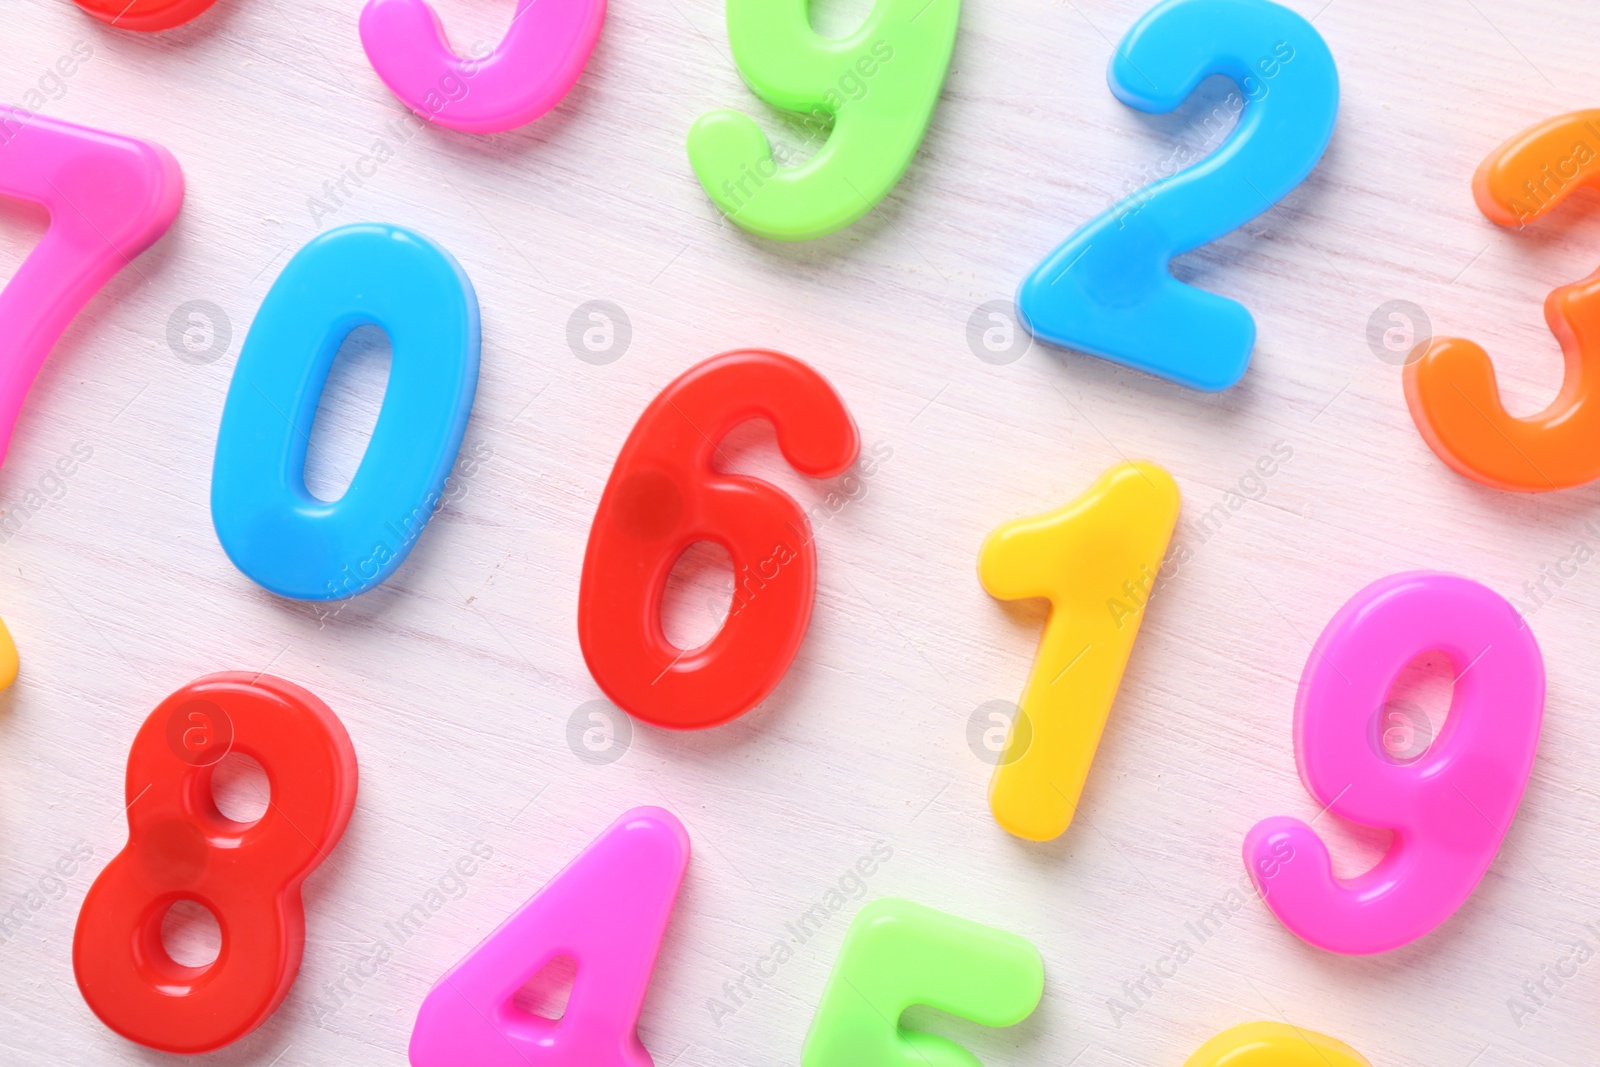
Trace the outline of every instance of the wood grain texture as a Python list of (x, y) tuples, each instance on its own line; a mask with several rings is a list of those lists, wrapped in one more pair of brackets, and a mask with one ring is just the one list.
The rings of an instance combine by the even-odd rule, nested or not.
[[(1242, 883), (1241, 836), (1261, 816), (1318, 812), (1296, 776), (1290, 729), (1295, 685), (1313, 639), (1338, 606), (1369, 581), (1404, 568), (1449, 568), (1514, 597), (1594, 532), (1600, 489), (1524, 498), (1480, 489), (1446, 470), (1413, 429), (1395, 368), (1368, 349), (1367, 319), (1389, 299), (1416, 301), (1439, 331), (1478, 339), (1492, 354), (1514, 413), (1532, 412), (1555, 393), (1562, 363), (1540, 313), (1547, 291), (1591, 271), (1600, 242), (1600, 199), (1585, 193), (1527, 232), (1500, 231), (1475, 212), (1468, 183), (1479, 159), (1512, 132), (1600, 97), (1600, 9), (1563, 0), (1293, 0), (1325, 35), (1340, 65), (1344, 108), (1327, 159), (1281, 206), (1178, 266), (1181, 276), (1241, 300), (1257, 315), (1259, 347), (1241, 386), (1205, 397), (1091, 359), (1038, 347), (1003, 367), (979, 361), (966, 339), (973, 308), (1003, 298), (1055, 243), (1188, 143), (1225, 89), (1212, 83), (1176, 116), (1132, 113), (1105, 90), (1104, 64), (1144, 0), (969, 2), (943, 100), (912, 170), (881, 209), (849, 231), (797, 248), (758, 242), (722, 222), (693, 179), (682, 141), (697, 114), (736, 105), (790, 137), (738, 79), (717, 0), (615, 1), (594, 59), (569, 99), (534, 126), (492, 139), (418, 131), (331, 216), (315, 220), (307, 203), (405, 116), (364, 61), (353, 0), (224, 0), (191, 26), (150, 38), (102, 28), (64, 0), (7, 0), (0, 30), (0, 99), (17, 103), (78, 40), (94, 48), (47, 114), (161, 141), (182, 161), (189, 194), (173, 232), (98, 295), (65, 335), (30, 396), (0, 478), (0, 507), (55, 493), (0, 549), (0, 609), (21, 650), (22, 676), (0, 700), (0, 910), (43, 888), (48, 899), (0, 949), (0, 1060), (9, 1065), (163, 1063), (102, 1029), (76, 993), (69, 960), (75, 912), (95, 872), (124, 844), (123, 766), (133, 731), (166, 693), (211, 670), (268, 670), (313, 689), (343, 718), (362, 760), (358, 810), (336, 855), (307, 882), (308, 948), (294, 992), (266, 1026), (209, 1061), (229, 1065), (401, 1064), (415, 1009), (433, 981), (629, 805), (663, 803), (689, 825), (696, 851), (645, 1010), (641, 1034), (660, 1066), (793, 1064), (855, 900), (734, 1012), (714, 1021), (709, 1004), (881, 840), (894, 850), (868, 887), (1003, 926), (1035, 940), (1048, 963), (1045, 1002), (1027, 1023), (999, 1033), (922, 1013), (912, 1019), (965, 1042), (986, 1064), (1175, 1065), (1213, 1034), (1247, 1019), (1281, 1018), (1334, 1035), (1392, 1067), (1548, 1067), (1587, 1061), (1600, 1029), (1600, 966), (1584, 966), (1519, 1028), (1506, 1003), (1580, 939), (1599, 949), (1600, 887), (1591, 856), (1600, 661), (1592, 651), (1600, 564), (1586, 564), (1530, 617), (1548, 661), (1549, 699), (1541, 755), (1506, 848), (1467, 905), (1431, 937), (1378, 959), (1340, 959), (1304, 946), (1252, 902), (1201, 945), (1186, 929)], [(648, 398), (695, 360), (751, 344), (784, 349), (826, 373), (884, 458), (857, 497), (817, 526), (822, 574), (812, 629), (789, 675), (763, 707), (726, 728), (682, 737), (641, 728), (615, 763), (585, 763), (569, 744), (569, 721), (598, 694), (577, 648), (574, 611), (587, 527), (617, 449)], [(493, 451), (391, 581), (326, 618), (263, 593), (228, 564), (208, 520), (211, 449), (232, 366), (253, 313), (286, 258), (324, 227), (363, 219), (410, 225), (452, 250), (476, 284), (485, 323), (481, 385), (466, 441)], [(1064, 502), (1122, 456), (1159, 461), (1178, 478), (1195, 555), (1149, 611), (1074, 827), (1053, 846), (1024, 845), (997, 830), (983, 801), (989, 770), (966, 743), (973, 709), (1021, 694), (1043, 614), (991, 601), (973, 574), (978, 543), (999, 522)], [(314, 478), (348, 478), (384, 372), (379, 348), (341, 365), (313, 455)], [(326, 992), (479, 841), (494, 857), (339, 1005)], [(632, 344), (606, 366), (579, 361), (566, 339), (574, 309), (597, 298), (626, 309)], [(181, 361), (168, 343), (168, 317), (192, 299), (222, 308), (233, 339), (209, 364)], [(785, 470), (764, 428), (735, 435), (735, 466), (769, 473), (809, 508), (833, 491)], [(1195, 524), (1281, 440), (1294, 455), (1203, 545)], [(1195, 952), (1135, 1015), (1114, 1020), (1107, 1003), (1183, 938)], [(510, 0), (439, 0), (456, 44), (499, 38)], [(708, 628), (718, 561), (702, 553), (673, 625)], [(0, 276), (8, 276), (44, 225), (37, 213), (8, 209), (0, 218)], [(1373, 862), (1384, 841), (1321, 818), (1346, 873)], [(47, 870), (80, 841), (93, 855), (57, 888)], [(49, 471), (79, 441), (93, 453), (60, 488)]]

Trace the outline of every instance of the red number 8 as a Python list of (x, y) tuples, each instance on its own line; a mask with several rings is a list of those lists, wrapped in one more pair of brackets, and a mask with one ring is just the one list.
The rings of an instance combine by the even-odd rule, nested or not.
[[(298, 970), (306, 934), (299, 886), (340, 839), (354, 807), (358, 764), (347, 732), (332, 711), (310, 692), (278, 678), (225, 672), (198, 679), (169, 696), (146, 720), (131, 746), (126, 781), (129, 843), (96, 878), (79, 914), (73, 949), (75, 978), (88, 1005), (110, 1029), (137, 1043), (171, 1053), (201, 1053), (225, 1046), (248, 1033), (269, 1017), (287, 994)], [(231, 821), (217, 810), (210, 788), (214, 764), (231, 750), (256, 758), (266, 772), (271, 790), (267, 812), (253, 824)], [(198, 901), (216, 916), (222, 935), (217, 960), (200, 968), (177, 964), (161, 945), (161, 920), (178, 900)]]
[[(595, 681), (614, 703), (639, 719), (665, 728), (696, 729), (724, 723), (759, 703), (781, 679), (797, 651), (809, 622), (816, 583), (816, 557), (806, 516), (793, 499), (763, 480), (712, 469), (720, 441), (736, 426), (755, 417), (772, 421), (785, 460), (804, 474), (817, 478), (839, 475), (855, 461), (860, 446), (856, 428), (840, 397), (815, 370), (793, 358), (769, 350), (728, 352), (697, 365), (669, 384), (642, 414), (619, 455), (592, 524), (582, 576), (578, 617), (580, 645)], [(722, 545), (733, 560), (736, 596), (721, 632), (699, 649), (679, 650), (666, 641), (659, 616), (671, 567), (687, 548), (702, 539)]]

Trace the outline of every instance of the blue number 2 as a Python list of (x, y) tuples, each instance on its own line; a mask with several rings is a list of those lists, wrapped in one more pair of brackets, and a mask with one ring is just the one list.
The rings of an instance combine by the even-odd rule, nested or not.
[[(331, 600), (352, 596), (380, 584), (400, 565), (433, 513), (461, 442), (475, 396), (480, 356), (480, 323), (477, 299), (469, 278), (449, 253), (417, 233), (388, 225), (358, 224), (334, 229), (312, 240), (293, 257), (268, 292), (252, 324), (232, 378), (217, 439), (212, 488), (212, 519), (223, 549), (241, 572), (273, 593), (300, 600)], [(344, 496), (330, 502), (317, 499), (305, 488), (304, 469), (310, 430), (330, 369), (346, 336), (365, 324), (384, 329), (393, 345), (389, 384), (366, 452)]]
[(1084, 351), (1196, 389), (1214, 391), (1232, 386), (1243, 375), (1255, 342), (1255, 322), (1244, 305), (1175, 280), (1168, 265), (1173, 258), (1218, 239), (1270, 208), (1306, 178), (1321, 158), (1332, 135), (1339, 99), (1338, 75), (1331, 52), (1317, 30), (1300, 15), (1267, 0), (1164, 0), (1145, 14), (1129, 31), (1111, 59), (1107, 77), (1111, 90), (1122, 102), (1150, 114), (1177, 109), (1205, 78), (1218, 73), (1234, 79), (1242, 96), (1237, 127), (1209, 157), (1140, 191), (1083, 226), (1035, 269), (1022, 285), (1017, 300), (1020, 317), (1037, 337), (1050, 343)]

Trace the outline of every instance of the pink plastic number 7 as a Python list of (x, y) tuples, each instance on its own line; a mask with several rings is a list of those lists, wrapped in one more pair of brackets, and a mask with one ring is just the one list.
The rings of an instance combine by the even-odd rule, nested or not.
[[(636, 1029), (646, 990), (689, 857), (689, 839), (681, 823), (665, 809), (645, 807), (629, 811), (437, 983), (421, 1006), (410, 1044), (410, 1063), (416, 1067), (650, 1067), (653, 1061), (638, 1039)], [(557, 1022), (518, 1009), (510, 1002), (519, 989), (548, 964), (565, 955), (577, 965), (566, 1013)]]
[[(1466, 900), (1490, 865), (1512, 821), (1531, 771), (1542, 720), (1545, 686), (1543, 658), (1529, 629), (1508, 602), (1479, 583), (1443, 573), (1410, 571), (1368, 585), (1340, 610), (1320, 636), (1301, 678), (1295, 721), (1295, 745), (1300, 774), (1310, 792), (1335, 815), (1364, 825), (1390, 828), (1395, 833), (1391, 850), (1373, 869), (1347, 882), (1334, 878), (1327, 848), (1311, 827), (1297, 819), (1276, 816), (1258, 823), (1245, 838), (1244, 860), (1267, 905), (1292, 932), (1312, 945), (1339, 953), (1364, 954), (1392, 950), (1421, 937), (1443, 922)], [(1406, 763), (1389, 756), (1382, 742), (1383, 708), (1395, 679), (1414, 657), (1432, 649), (1448, 657), (1456, 676), (1451, 704), (1442, 733), (1423, 754)]]
[(464, 59), (451, 50), (437, 15), (426, 0), (369, 0), (360, 17), (360, 36), (371, 65), (390, 90), (415, 113), (447, 128), (474, 133), (501, 133), (534, 121), (561, 101), (578, 79), (598, 39), (605, 16), (606, 0), (520, 0), (508, 31), (498, 46), (483, 58)]
[(36, 203), (46, 208), (51, 219), (46, 233), (0, 294), (0, 458), (2, 462), (24, 399), (43, 362), (71, 321), (105, 283), (168, 230), (183, 199), (183, 178), (177, 161), (159, 145), (38, 116), (17, 108), (0, 106), (0, 195)]

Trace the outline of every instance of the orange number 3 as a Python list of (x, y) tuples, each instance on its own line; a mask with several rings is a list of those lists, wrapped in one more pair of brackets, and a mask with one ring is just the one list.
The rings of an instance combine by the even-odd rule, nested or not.
[[(1545, 302), (1546, 321), (1563, 348), (1566, 362), (1564, 384), (1554, 401), (1543, 411), (1525, 418), (1512, 417), (1504, 407), (1488, 355), (1477, 343), (1457, 338), (1435, 338), (1404, 371), (1405, 393), (1414, 421), (1432, 449), (1460, 474), (1495, 488), (1523, 492), (1541, 492), (1580, 486), (1600, 477), (1600, 278), (1600, 271), (1551, 292)], [(1600, 110), (1587, 110), (1550, 119), (1511, 138), (1486, 158), (1474, 178), (1474, 196), (1482, 213), (1499, 225), (1521, 227), (1546, 214), (1582, 184), (1600, 185)]]

